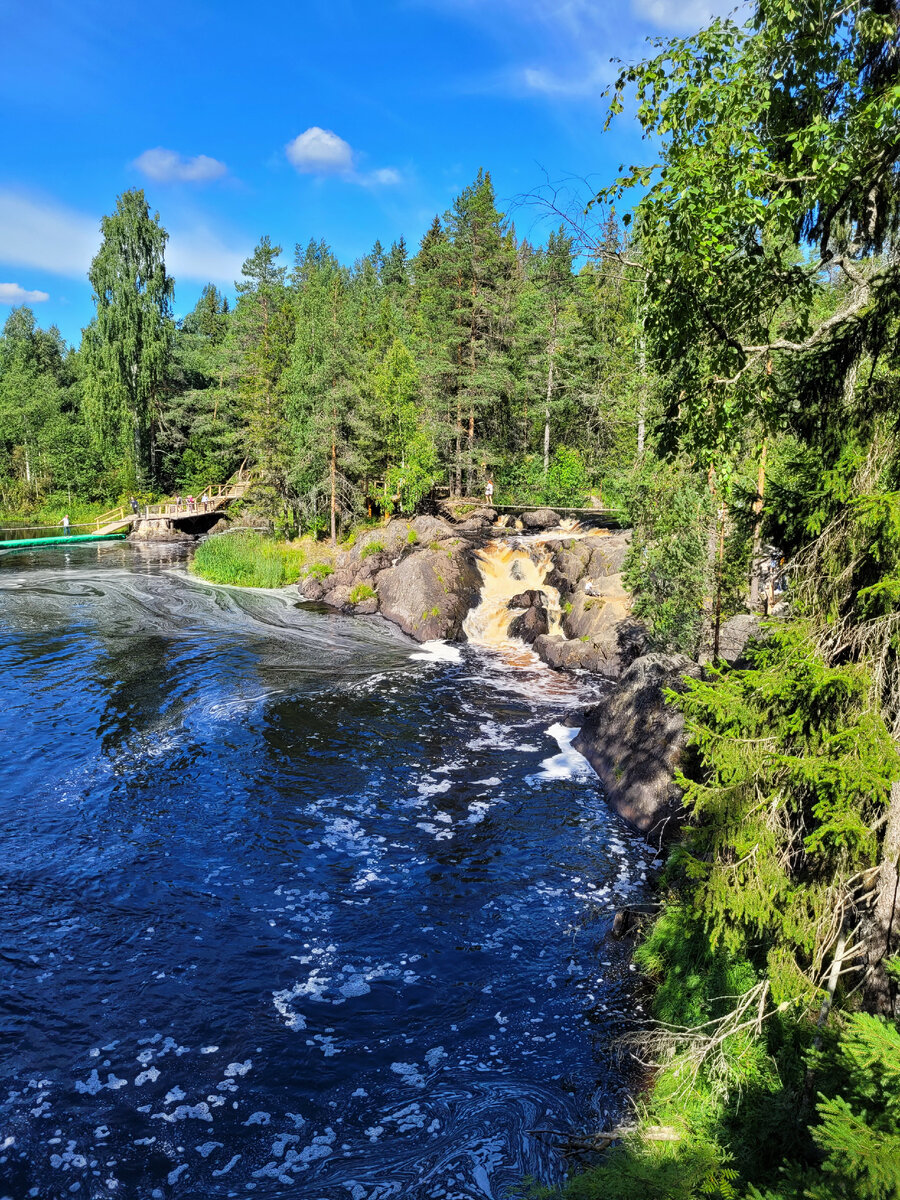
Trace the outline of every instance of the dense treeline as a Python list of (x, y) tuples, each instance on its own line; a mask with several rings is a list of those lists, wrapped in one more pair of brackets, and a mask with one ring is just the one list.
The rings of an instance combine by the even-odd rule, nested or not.
[(441, 219), (436, 217), (412, 256), (403, 239), (346, 267), (322, 241), (296, 247), (291, 268), (282, 265), (282, 248), (263, 238), (244, 264), (233, 308), (213, 285), (206, 286), (193, 312), (177, 324), (172, 319), (173, 282), (165, 270), (166, 233), (139, 191), (125, 193), (102, 225), (103, 242), (89, 273), (97, 311), (78, 350), (66, 350), (56, 331), (41, 332), (28, 309), (12, 310), (0, 343), (0, 503), (5, 510), (25, 508), (54, 493), (106, 500), (131, 491), (190, 489), (228, 477), (245, 459), (257, 478), (256, 501), (283, 530), (322, 525), (335, 507), (339, 518), (355, 516), (374, 501), (382, 510), (412, 510), (437, 483), (457, 494), (473, 494), (492, 473), (499, 494), (570, 502), (618, 476), (636, 460), (640, 398), (636, 367), (640, 329), (634, 273), (620, 261), (623, 231), (610, 219), (587, 257), (564, 225), (538, 247), (520, 238), (497, 207), (490, 176), (481, 172)]

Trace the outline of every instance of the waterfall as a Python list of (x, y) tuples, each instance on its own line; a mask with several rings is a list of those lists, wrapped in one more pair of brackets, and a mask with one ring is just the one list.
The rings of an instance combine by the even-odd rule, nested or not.
[(561, 609), (558, 589), (547, 585), (545, 581), (552, 567), (551, 549), (539, 541), (501, 539), (490, 543), (476, 552), (483, 581), (479, 604), (470, 611), (463, 625), (464, 634), (473, 645), (531, 656), (532, 652), (521, 639), (509, 637), (508, 628), (517, 611), (509, 607), (509, 601), (517, 594), (530, 589), (539, 590), (545, 594), (551, 635), (561, 633)]

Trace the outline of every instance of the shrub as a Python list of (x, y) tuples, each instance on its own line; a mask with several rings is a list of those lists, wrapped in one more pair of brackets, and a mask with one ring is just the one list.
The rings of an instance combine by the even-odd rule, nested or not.
[(376, 598), (377, 593), (369, 584), (361, 583), (354, 586), (349, 593), (349, 602), (355, 605), (367, 600)]
[(198, 546), (191, 568), (197, 575), (214, 583), (261, 588), (275, 588), (298, 582), (305, 555), (302, 547), (280, 543), (256, 533), (231, 533), (209, 538)]
[(409, 529), (407, 536), (407, 543), (411, 546), (417, 544), (419, 540), (418, 535), (415, 529)]
[(363, 547), (360, 553), (361, 560), (376, 554), (384, 553), (385, 548), (384, 543), (376, 540), (369, 543)]

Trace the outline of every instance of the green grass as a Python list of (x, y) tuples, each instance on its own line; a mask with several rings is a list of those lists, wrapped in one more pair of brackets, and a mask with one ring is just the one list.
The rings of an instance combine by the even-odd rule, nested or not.
[(312, 577), (321, 582), (334, 573), (334, 568), (332, 564), (320, 561), (310, 564), (306, 569), (304, 574), (308, 577)]
[(198, 546), (191, 568), (195, 574), (211, 582), (247, 587), (274, 588), (298, 582), (307, 551), (303, 545), (282, 543), (255, 533), (233, 533), (210, 538)]
[(377, 593), (369, 584), (361, 583), (354, 586), (349, 593), (349, 602), (355, 605), (367, 600), (376, 598)]
[(419, 540), (418, 535), (415, 529), (410, 529), (407, 534), (407, 543), (410, 545), (415, 545)]
[(361, 560), (370, 556), (384, 552), (385, 548), (384, 543), (376, 540), (369, 543), (363, 547), (360, 553)]

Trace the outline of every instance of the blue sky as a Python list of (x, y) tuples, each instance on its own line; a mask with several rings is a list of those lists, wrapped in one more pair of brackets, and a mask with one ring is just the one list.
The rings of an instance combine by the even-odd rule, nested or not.
[(0, 323), (11, 304), (31, 302), (43, 326), (55, 322), (75, 345), (93, 310), (85, 271), (99, 243), (99, 221), (124, 189), (141, 186), (171, 236), (166, 260), (176, 280), (176, 313), (190, 312), (202, 285), (210, 279), (231, 295), (242, 261), (265, 232), (291, 256), (295, 243), (323, 237), (346, 263), (366, 252), (378, 236), (386, 246), (403, 233), (413, 253), (426, 226), (483, 167), (490, 169), (502, 207), (511, 210), (519, 232), (541, 240), (539, 212), (516, 201), (549, 178), (584, 177), (599, 185), (612, 179), (620, 163), (647, 156), (634, 121), (624, 116), (604, 135), (602, 91), (616, 71), (609, 59), (643, 57), (649, 37), (689, 32), (734, 4), (717, 0), (260, 0), (254, 5), (226, 0), (160, 0), (154, 5), (126, 0), (5, 0), (0, 59)]

